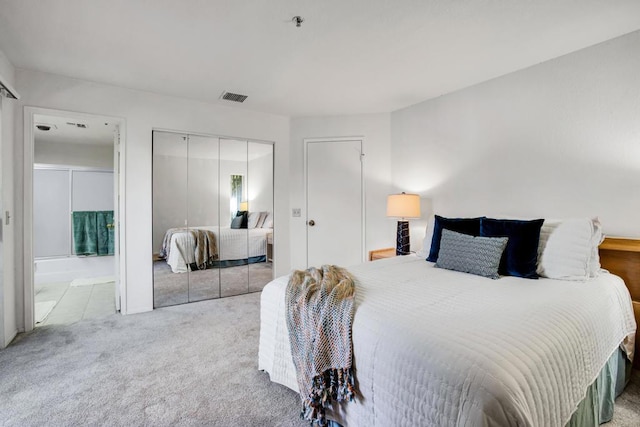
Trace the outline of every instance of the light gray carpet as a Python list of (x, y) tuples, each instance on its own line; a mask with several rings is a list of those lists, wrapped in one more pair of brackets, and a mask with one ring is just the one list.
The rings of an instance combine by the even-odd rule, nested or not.
[[(135, 425), (163, 426), (172, 425), (242, 426), (308, 426), (299, 417), (299, 401), (297, 395), (284, 387), (270, 382), (267, 374), (257, 371), (257, 359), (259, 328), (259, 293), (245, 295), (159, 309), (154, 312), (128, 316), (113, 315), (102, 319), (85, 320), (68, 326), (44, 326), (31, 333), (22, 335), (10, 346), (0, 352), (0, 425), (14, 426)], [(640, 425), (640, 375), (636, 372), (631, 383), (616, 404), (615, 422), (607, 425), (616, 427)]]
[(127, 316), (115, 315), (98, 320), (87, 320), (66, 326), (45, 326), (20, 337), (0, 354), (0, 426), (136, 425), (287, 426), (304, 426), (299, 417), (299, 401), (296, 393), (269, 381), (268, 375), (257, 370), (257, 359), (259, 324), (259, 293), (164, 308), (148, 313)]

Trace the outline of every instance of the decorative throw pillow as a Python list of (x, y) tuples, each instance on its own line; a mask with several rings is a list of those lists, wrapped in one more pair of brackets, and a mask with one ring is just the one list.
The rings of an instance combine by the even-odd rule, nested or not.
[(433, 229), (435, 220), (434, 217), (430, 217), (427, 223), (425, 231), (425, 235), (423, 239), (422, 246), (420, 250), (415, 253), (417, 257), (425, 259), (429, 256), (430, 248), (433, 238)]
[(597, 277), (600, 270), (598, 247), (603, 238), (601, 226), (598, 218), (571, 218), (569, 219), (545, 219), (541, 229), (538, 253), (538, 266), (537, 271), (540, 276), (554, 279), (571, 280), (585, 280), (591, 277)]
[(480, 235), (480, 220), (484, 217), (472, 218), (446, 218), (435, 214), (435, 218), (433, 230), (433, 235), (431, 243), (431, 247), (427, 261), (436, 262), (438, 258), (441, 237), (443, 228), (445, 228), (457, 232), (474, 236)]
[(256, 227), (260, 217), (260, 212), (250, 212), (248, 216), (247, 228), (251, 229)]
[(260, 212), (258, 221), (255, 227), (256, 228), (262, 228), (265, 220), (267, 216), (267, 212), (263, 212)]
[(273, 218), (273, 213), (271, 212), (269, 212), (266, 217), (262, 226), (262, 228), (273, 228), (274, 223)]
[(242, 217), (242, 222), (240, 228), (245, 229), (247, 228), (248, 222), (248, 211), (237, 211), (236, 217)]
[(598, 216), (591, 219), (594, 228), (592, 237), (591, 246), (591, 254), (589, 266), (590, 273), (590, 277), (598, 277), (600, 274), (601, 267), (599, 255), (599, 245), (604, 242), (605, 237), (602, 230), (602, 225)]
[(502, 255), (509, 239), (506, 237), (477, 237), (448, 230), (443, 228), (441, 238), (439, 254), (435, 267), (473, 274), (493, 279), (499, 279), (498, 272)]
[(540, 219), (530, 220), (532, 221), (482, 218), (480, 228), (480, 235), (484, 237), (508, 237), (509, 239), (507, 246), (502, 258), (499, 270), (500, 274), (533, 279), (538, 279), (537, 268), (538, 250), (540, 235), (540, 230), (544, 220)]
[(237, 216), (232, 220), (230, 228), (233, 229), (241, 229), (242, 227), (243, 216), (241, 215), (242, 216)]

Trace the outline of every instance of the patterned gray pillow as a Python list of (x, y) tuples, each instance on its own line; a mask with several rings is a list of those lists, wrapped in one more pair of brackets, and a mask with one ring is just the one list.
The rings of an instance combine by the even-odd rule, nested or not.
[(240, 229), (242, 224), (243, 218), (243, 217), (241, 214), (240, 216), (236, 216), (232, 221), (230, 227), (232, 229)]
[(508, 237), (476, 237), (460, 233), (445, 229), (443, 229), (439, 254), (435, 266), (441, 268), (474, 274), (494, 279), (499, 279), (498, 271), (501, 258), (508, 241)]

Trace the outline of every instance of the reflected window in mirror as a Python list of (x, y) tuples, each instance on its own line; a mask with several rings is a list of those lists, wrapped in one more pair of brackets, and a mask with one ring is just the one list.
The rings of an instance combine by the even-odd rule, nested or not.
[(231, 175), (231, 187), (230, 208), (231, 218), (235, 218), (237, 211), (246, 211), (248, 203), (245, 200), (245, 184), (244, 175)]

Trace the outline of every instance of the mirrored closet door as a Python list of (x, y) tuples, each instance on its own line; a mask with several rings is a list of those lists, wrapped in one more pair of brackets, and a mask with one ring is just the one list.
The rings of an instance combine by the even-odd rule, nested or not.
[[(261, 291), (264, 286), (272, 280), (273, 274), (272, 268), (273, 256), (273, 202), (274, 198), (273, 163), (273, 145), (269, 144), (249, 141), (248, 146), (248, 154), (247, 174), (248, 182), (247, 192), (249, 216), (248, 232), (250, 259), (256, 261), (248, 264), (249, 273), (249, 292)], [(261, 245), (266, 244), (266, 249)]]
[(273, 143), (157, 131), (153, 131), (153, 235), (154, 307), (158, 307), (260, 291), (273, 277)]
[(154, 307), (181, 304), (189, 301), (189, 276), (186, 264), (177, 262), (180, 257), (178, 253), (170, 254), (171, 240), (175, 249), (180, 230), (183, 236), (187, 232), (188, 198), (188, 148), (187, 135), (159, 132), (153, 132), (153, 226), (152, 233), (154, 253), (153, 259), (154, 277)]
[(189, 284), (189, 297), (187, 301), (191, 302), (220, 297), (220, 275), (216, 265), (217, 247), (216, 236), (219, 231), (219, 200), (218, 196), (219, 164), (219, 140), (215, 138), (193, 135), (187, 135), (188, 146), (187, 197), (188, 201), (187, 212), (187, 223), (189, 235), (185, 236), (187, 240), (176, 244), (185, 261)]

